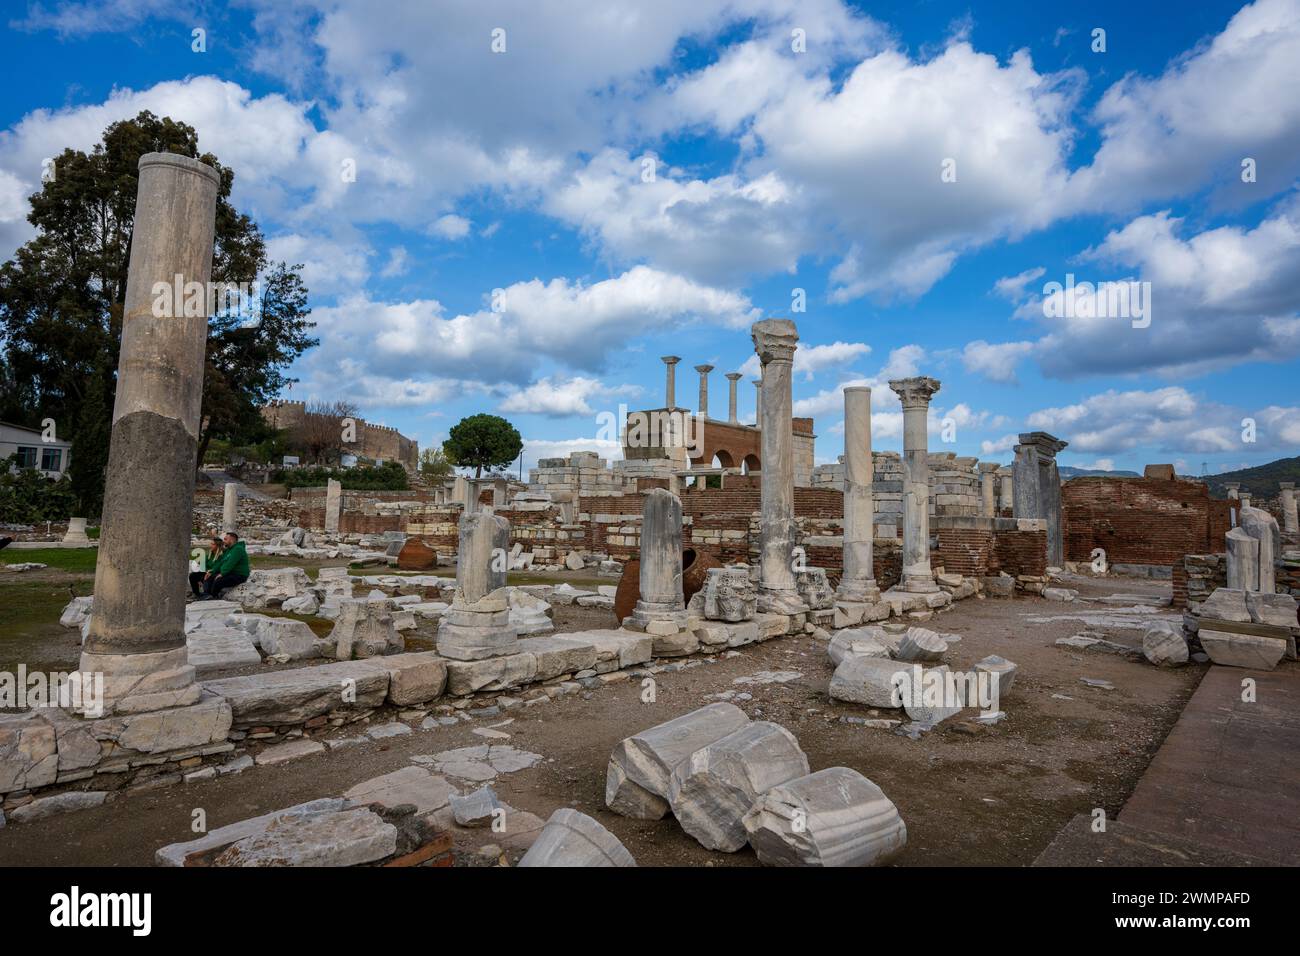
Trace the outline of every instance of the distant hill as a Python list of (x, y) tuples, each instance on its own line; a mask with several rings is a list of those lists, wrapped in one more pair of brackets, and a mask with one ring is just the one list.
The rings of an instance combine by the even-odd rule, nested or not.
[(1201, 479), (1206, 482), (1210, 489), (1213, 498), (1228, 498), (1226, 482), (1240, 482), (1242, 490), (1250, 492), (1253, 497), (1264, 498), (1276, 497), (1279, 493), (1279, 482), (1290, 481), (1300, 484), (1300, 456), (1289, 458), (1285, 458), (1257, 467), (1205, 476)]
[(1069, 466), (1059, 466), (1058, 471), (1063, 481), (1075, 477), (1091, 476), (1108, 477), (1140, 477), (1137, 472), (1127, 471), (1108, 471), (1080, 468)]

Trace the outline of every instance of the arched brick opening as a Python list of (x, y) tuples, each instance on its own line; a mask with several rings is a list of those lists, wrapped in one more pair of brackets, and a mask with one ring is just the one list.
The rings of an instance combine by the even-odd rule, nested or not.
[(750, 454), (743, 459), (742, 465), (743, 473), (747, 475), (761, 471), (761, 463), (756, 455)]
[(727, 450), (721, 449), (717, 449), (714, 454), (712, 464), (713, 467), (727, 468), (735, 468), (735, 463), (733, 456)]

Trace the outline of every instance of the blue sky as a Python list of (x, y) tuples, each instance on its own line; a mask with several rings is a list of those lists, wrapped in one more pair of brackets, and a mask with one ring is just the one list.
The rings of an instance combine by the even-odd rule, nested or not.
[[(742, 370), (741, 419), (752, 418), (754, 363), (747, 325), (758, 317), (794, 317), (802, 337), (794, 384), (795, 413), (815, 417), (819, 463), (840, 454), (843, 386), (873, 385), (875, 447), (899, 448), (902, 418), (887, 378), (928, 373), (944, 383), (933, 405), (931, 448), (1007, 462), (1016, 432), (1043, 429), (1072, 442), (1061, 463), (1123, 470), (1168, 460), (1188, 474), (1242, 467), (1299, 453), (1300, 247), (1300, 0), (1183, 4), (782, 3), (771, 0), (557, 3), (177, 2), (47, 3), (8, 3), (0, 53), (15, 78), (0, 95), (0, 255), (30, 238), (25, 199), (38, 186), (42, 159), (68, 146), (90, 149), (108, 123), (147, 108), (196, 126), (202, 146), (236, 171), (234, 203), (260, 222), (275, 257), (303, 263), (322, 345), (299, 361), (290, 398), (355, 401), (368, 419), (397, 427), (427, 447), (462, 416), (485, 410), (508, 416), (526, 438), (525, 462), (582, 448), (618, 454), (600, 430), (600, 413), (663, 403), (663, 354), (678, 354), (677, 401), (694, 406), (698, 364), (712, 364), (711, 410), (726, 412), (726, 371)], [(1129, 281), (1149, 290), (1149, 322), (1089, 314), (1086, 288), (1066, 301), (1046, 285)], [(939, 440), (944, 420), (955, 426), (955, 442)], [(791, 311), (799, 289), (807, 311)]]

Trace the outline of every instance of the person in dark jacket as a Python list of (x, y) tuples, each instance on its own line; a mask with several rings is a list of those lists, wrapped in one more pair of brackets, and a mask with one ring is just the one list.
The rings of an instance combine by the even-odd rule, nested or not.
[(203, 599), (213, 600), (219, 599), (222, 591), (243, 583), (248, 579), (250, 564), (245, 545), (235, 532), (226, 532), (223, 538), (224, 549), (216, 561), (206, 580), (204, 587), (205, 593)]
[(189, 580), (192, 591), (195, 598), (200, 598), (203, 592), (203, 586), (222, 551), (223, 547), (222, 539), (216, 535), (211, 538), (208, 551), (202, 555), (202, 569), (190, 572)]

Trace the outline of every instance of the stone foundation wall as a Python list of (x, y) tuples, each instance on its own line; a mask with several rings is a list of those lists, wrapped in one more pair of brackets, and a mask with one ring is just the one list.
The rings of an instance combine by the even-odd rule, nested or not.
[(1227, 586), (1227, 569), (1226, 554), (1221, 553), (1185, 554), (1172, 568), (1172, 608), (1196, 606), (1210, 596), (1216, 588)]

